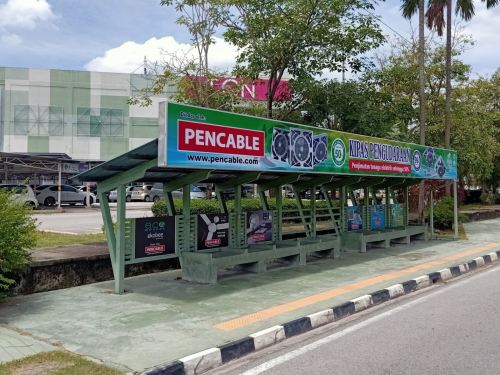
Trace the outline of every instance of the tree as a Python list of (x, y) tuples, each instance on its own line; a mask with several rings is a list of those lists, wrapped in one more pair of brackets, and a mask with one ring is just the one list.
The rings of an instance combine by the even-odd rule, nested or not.
[[(425, 87), (425, 0), (404, 0), (402, 6), (403, 16), (406, 18), (410, 18), (414, 15), (418, 7), (419, 25), (418, 29), (419, 39), (418, 55), (419, 65), (419, 102), (420, 106), (419, 113), (420, 139), (420, 144), (425, 145), (426, 119)], [(423, 220), (424, 204), (424, 181), (422, 181), (420, 185), (418, 207), (419, 218)]]
[(367, 74), (357, 81), (351, 80), (343, 82), (322, 80), (296, 81), (291, 82), (293, 94), (292, 100), (288, 101), (285, 105), (277, 109), (277, 114), (281, 119), (293, 122), (300, 122), (314, 126), (379, 137), (388, 137), (397, 138), (402, 128), (405, 133), (409, 117), (407, 111), (413, 112), (413, 108), (400, 106), (400, 103), (395, 102), (390, 94), (378, 90), (376, 81), (372, 80)]
[(231, 110), (240, 103), (239, 90), (238, 85), (228, 86), (222, 89), (214, 88), (212, 82), (223, 76), (222, 72), (217, 72), (210, 69), (208, 57), (209, 49), (214, 42), (213, 37), (221, 21), (218, 4), (207, 0), (162, 0), (160, 5), (173, 6), (180, 15), (177, 19), (177, 23), (186, 27), (191, 35), (192, 44), (196, 52), (196, 58), (191, 57), (190, 53), (182, 54), (171, 54), (165, 53), (165, 58), (162, 62), (154, 64), (151, 68), (151, 74), (145, 77), (141, 87), (135, 89), (136, 94), (129, 100), (129, 104), (139, 104), (148, 107), (152, 102), (151, 97), (164, 94), (169, 85), (173, 83), (176, 87), (173, 98), (180, 102), (223, 110)]
[(379, 45), (384, 39), (374, 18), (359, 11), (373, 9), (372, 3), (366, 0), (340, 0), (336, 1), (326, 0), (271, 0), (267, 1), (253, 0), (228, 0), (221, 10), (223, 17), (223, 25), (227, 28), (224, 34), (226, 40), (239, 48), (235, 72), (239, 76), (255, 79), (262, 74), (268, 76), (267, 99), (267, 116), (272, 117), (276, 91), (285, 71), (294, 79), (304, 79), (320, 75), (323, 70), (341, 71), (343, 62), (353, 71), (359, 71), (367, 64), (362, 54)]
[[(452, 90), (451, 86), (452, 52), (452, 0), (430, 0), (427, 15), (427, 22), (429, 27), (437, 31), (442, 36), (444, 27), (446, 27), (446, 103), (444, 121), (445, 128), (444, 137), (445, 148), (449, 148), (451, 139), (451, 94)], [(456, 0), (456, 12), (461, 18), (468, 22), (475, 14), (474, 0)], [(497, 6), (500, 0), (480, 0), (486, 3), (487, 8)], [(450, 195), (450, 187), (447, 183), (447, 195)], [(446, 22), (444, 18), (444, 11), (446, 8)]]

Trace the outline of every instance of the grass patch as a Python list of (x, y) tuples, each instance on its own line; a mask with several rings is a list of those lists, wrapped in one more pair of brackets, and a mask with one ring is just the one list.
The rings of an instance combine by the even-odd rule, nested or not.
[(76, 234), (76, 235), (60, 233), (56, 233), (40, 231), (37, 231), (36, 236), (36, 244), (35, 249), (73, 245), (82, 244), (105, 241), (105, 237), (103, 233), (87, 234)]
[(123, 373), (119, 371), (96, 363), (83, 358), (79, 356), (62, 351), (53, 351), (38, 354), (0, 365), (0, 375), (82, 375), (118, 375)]
[[(450, 229), (444, 229), (438, 230), (440, 229), (435, 229), (436, 235), (438, 237), (453, 237), (454, 235), (454, 230)], [(458, 228), (459, 240), (468, 240), (468, 238), (463, 225), (464, 224), (460, 223)]]

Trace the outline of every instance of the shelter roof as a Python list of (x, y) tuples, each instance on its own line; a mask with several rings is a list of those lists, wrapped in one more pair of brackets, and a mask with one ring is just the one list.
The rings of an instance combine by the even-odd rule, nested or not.
[[(305, 187), (330, 183), (337, 186), (351, 185), (362, 186), (407, 186), (419, 183), (419, 179), (400, 177), (382, 177), (313, 173), (308, 173), (288, 171), (278, 172), (261, 172), (220, 170), (216, 169), (210, 170), (205, 169), (207, 176), (196, 182), (227, 184), (236, 179), (244, 179), (245, 175), (250, 177), (244, 183), (255, 183), (273, 186), (273, 180), (276, 184), (295, 183)], [(160, 167), (152, 161), (158, 159), (158, 139), (155, 139), (139, 147), (73, 177), (74, 180), (100, 182), (114, 178), (148, 162), (153, 162), (136, 181), (149, 182), (171, 182), (197, 171), (204, 170), (199, 168), (187, 169)]]

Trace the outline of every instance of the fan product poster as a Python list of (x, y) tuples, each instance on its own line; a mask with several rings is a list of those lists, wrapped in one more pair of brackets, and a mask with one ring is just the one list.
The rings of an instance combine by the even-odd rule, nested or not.
[(200, 214), (198, 215), (197, 249), (199, 250), (203, 250), (220, 247), (228, 247), (229, 231), (229, 223), (227, 214)]
[(248, 244), (255, 244), (255, 243), (272, 241), (272, 211), (251, 211), (253, 212), (247, 212), (246, 236)]
[(366, 176), (403, 177), (433, 179), (457, 179), (457, 155), (455, 151), (335, 131), (327, 129), (296, 124), (168, 102), (160, 103), (160, 125), (159, 152), (159, 165), (175, 168), (198, 168), (255, 171), (272, 171), (310, 173), (344, 174)]
[(175, 253), (175, 217), (171, 216), (166, 216), (162, 217), (135, 218), (135, 258), (142, 258)]
[(362, 230), (363, 228), (363, 219), (362, 206), (353, 206), (351, 207), (346, 207), (347, 213), (347, 230), (350, 231)]
[(392, 226), (395, 227), (405, 226), (404, 219), (404, 210), (405, 208), (399, 204), (395, 204), (391, 205), (391, 218)]
[(374, 206), (370, 206), (370, 229), (374, 230), (375, 229), (384, 229), (385, 227), (385, 206), (383, 205), (372, 205)]

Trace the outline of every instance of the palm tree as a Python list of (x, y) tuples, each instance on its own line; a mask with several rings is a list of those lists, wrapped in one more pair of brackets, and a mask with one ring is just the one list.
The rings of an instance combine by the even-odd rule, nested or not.
[[(419, 33), (419, 46), (418, 50), (419, 72), (419, 114), (420, 136), (420, 144), (425, 145), (426, 125), (426, 113), (425, 90), (425, 0), (404, 0), (401, 9), (404, 17), (410, 19), (418, 9), (419, 21), (418, 25)], [(418, 211), (420, 220), (423, 221), (424, 201), (424, 181), (422, 181), (420, 187), (419, 192)]]
[[(437, 31), (438, 35), (442, 36), (444, 27), (446, 27), (446, 63), (445, 68), (446, 82), (445, 89), (446, 93), (445, 100), (445, 117), (444, 122), (445, 126), (444, 141), (446, 148), (450, 148), (451, 138), (451, 60), (452, 40), (451, 32), (452, 10), (452, 0), (430, 0), (426, 15), (428, 27)], [(475, 15), (474, 0), (456, 0), (456, 13), (467, 22)], [(485, 3), (488, 9), (499, 4), (500, 0), (480, 0)], [(446, 194), (450, 196), (450, 183), (446, 184)], [(444, 11), (446, 7), (446, 22), (444, 18)]]

